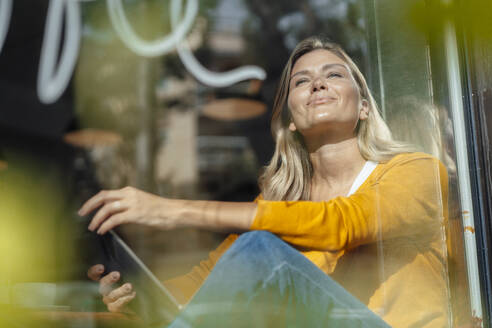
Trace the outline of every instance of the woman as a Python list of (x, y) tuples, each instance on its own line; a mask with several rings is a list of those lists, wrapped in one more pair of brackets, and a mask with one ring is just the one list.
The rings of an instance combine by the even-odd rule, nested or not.
[[(445, 168), (436, 158), (420, 153), (411, 153), (409, 148), (392, 140), (390, 132), (380, 116), (375, 102), (360, 71), (339, 46), (316, 38), (310, 38), (301, 42), (294, 50), (283, 72), (273, 108), (272, 131), (277, 144), (273, 158), (260, 178), (261, 194), (254, 203), (237, 203), (175, 200), (162, 198), (131, 188), (112, 191), (102, 191), (84, 204), (79, 214), (84, 215), (100, 207), (88, 228), (101, 234), (120, 224), (138, 223), (166, 230), (184, 226), (246, 232), (240, 235), (232, 234), (203, 262), (187, 275), (165, 282), (175, 295), (189, 305), (175, 323), (191, 322), (192, 326), (210, 323), (219, 326), (228, 322), (252, 322), (260, 312), (263, 324), (270, 325), (269, 320), (285, 320), (285, 325), (387, 327), (442, 327), (448, 325), (446, 251), (442, 228), (447, 215), (447, 177)], [(110, 311), (119, 311), (136, 296), (128, 284), (113, 290), (109, 286), (118, 279), (117, 273), (100, 278), (105, 301)], [(226, 306), (222, 316), (203, 314), (203, 305)], [(244, 312), (254, 309), (253, 315), (238, 317), (233, 305), (243, 306)], [(93, 266), (88, 274), (97, 280), (103, 271), (102, 266)]]

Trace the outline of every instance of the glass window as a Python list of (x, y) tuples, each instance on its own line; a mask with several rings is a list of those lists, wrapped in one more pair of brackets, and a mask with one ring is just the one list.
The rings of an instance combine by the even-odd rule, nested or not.
[[(86, 230), (91, 216), (79, 217), (76, 209), (101, 190), (115, 190), (129, 186), (169, 199), (216, 201), (249, 203), (262, 193), (258, 179), (272, 159), (276, 147), (269, 127), (276, 93), (284, 66), (297, 44), (308, 36), (321, 35), (341, 45), (362, 73), (394, 138), (388, 152), (369, 148), (362, 156), (369, 161), (345, 193), (333, 192), (334, 197), (299, 197), (286, 217), (286, 232), (277, 217), (254, 220), (258, 230), (269, 230), (292, 245), (362, 305), (361, 313), (337, 308), (337, 315), (351, 319), (366, 315), (367, 309), (394, 327), (436, 325), (450, 327), (470, 324), (482, 315), (467, 154), (464, 127), (460, 60), (453, 22), (425, 23), (424, 13), (437, 4), (432, 1), (350, 0), (225, 0), (187, 1), (137, 0), (42, 2), (4, 0), (0, 5), (0, 182), (0, 197), (5, 205), (0, 210), (0, 244), (8, 255), (0, 260), (0, 302), (15, 319), (22, 316), (17, 309), (58, 312), (34, 318), (51, 321), (84, 320), (92, 324), (123, 322), (137, 325), (168, 304), (155, 305), (152, 289), (143, 292), (151, 301), (134, 300), (137, 318), (107, 315), (97, 284), (87, 277), (88, 267), (111, 258), (116, 265), (104, 271), (124, 269), (118, 264), (132, 259), (124, 257), (135, 253), (149, 271), (134, 264), (139, 274), (122, 278), (137, 286), (154, 286), (158, 293), (169, 291), (171, 298), (184, 306), (199, 288), (216, 262), (237, 237), (224, 230), (186, 227), (164, 231), (149, 226), (123, 224), (114, 230), (131, 251), (121, 246), (113, 235), (98, 236)], [(312, 217), (298, 224), (301, 233), (292, 237), (292, 213), (329, 213), (318, 230)], [(289, 198), (276, 202), (260, 199), (257, 206), (284, 206)], [(348, 240), (342, 247), (331, 243), (332, 234)], [(364, 89), (351, 67), (350, 83)], [(386, 138), (384, 123), (378, 123), (377, 138)], [(166, 319), (175, 316), (177, 309), (165, 313)], [(337, 217), (344, 227), (331, 227)], [(368, 93), (361, 103), (370, 104)], [(409, 148), (420, 153), (408, 155)], [(210, 306), (209, 312), (223, 310)], [(390, 156), (402, 150), (405, 155)]]

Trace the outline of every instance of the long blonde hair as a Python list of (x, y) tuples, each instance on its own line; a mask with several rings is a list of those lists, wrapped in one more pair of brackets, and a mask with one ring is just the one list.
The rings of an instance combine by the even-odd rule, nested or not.
[(275, 151), (271, 161), (265, 168), (259, 179), (259, 184), (264, 200), (309, 200), (313, 170), (309, 155), (304, 143), (302, 135), (298, 132), (291, 132), (288, 127), (291, 121), (291, 116), (287, 104), (291, 71), (297, 60), (305, 54), (318, 49), (325, 49), (342, 59), (349, 67), (352, 75), (357, 85), (362, 99), (367, 101), (369, 109), (368, 118), (357, 123), (356, 131), (360, 153), (364, 159), (379, 162), (386, 162), (396, 154), (413, 151), (407, 144), (399, 143), (393, 140), (389, 129), (379, 113), (377, 105), (368, 87), (364, 77), (356, 65), (339, 45), (316, 37), (311, 37), (300, 42), (293, 51), (283, 71), (274, 101), (271, 128), (276, 144)]

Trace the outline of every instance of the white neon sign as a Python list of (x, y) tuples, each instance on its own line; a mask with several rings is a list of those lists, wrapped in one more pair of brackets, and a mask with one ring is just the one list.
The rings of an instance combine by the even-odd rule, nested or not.
[[(108, 15), (117, 35), (130, 50), (143, 57), (154, 57), (164, 55), (175, 49), (187, 70), (200, 82), (211, 87), (224, 87), (248, 79), (258, 79), (262, 80), (266, 78), (266, 72), (258, 66), (245, 66), (226, 72), (220, 73), (212, 72), (201, 65), (191, 51), (185, 39), (197, 15), (199, 6), (198, 0), (188, 0), (181, 20), (182, 0), (170, 0), (170, 11), (172, 26), (172, 34), (153, 41), (145, 41), (136, 34), (127, 19), (124, 10), (121, 0), (106, 0)], [(50, 0), (45, 28), (38, 75), (37, 86), (38, 97), (42, 103), (49, 104), (54, 103), (61, 95), (67, 87), (73, 72), (79, 52), (82, 21), (81, 23), (80, 2), (92, 0)], [(6, 37), (12, 12), (12, 0), (0, 0), (0, 52)], [(58, 67), (56, 65), (60, 44), (63, 17), (65, 14), (65, 38)]]
[[(214, 87), (223, 87), (228, 86), (243, 80), (254, 79), (264, 80), (266, 77), (266, 73), (262, 68), (255, 66), (244, 66), (240, 68), (234, 69), (228, 72), (221, 73), (211, 72), (201, 65), (192, 53), (186, 40), (183, 40), (175, 46), (179, 56), (184, 65), (201, 83)], [(170, 2), (171, 24), (173, 29), (177, 26), (179, 18), (181, 15), (181, 0), (174, 0)]]
[[(193, 23), (198, 12), (198, 0), (188, 0), (183, 20), (175, 26), (173, 26), (173, 30), (170, 35), (158, 40), (149, 42), (143, 40), (135, 33), (126, 17), (121, 0), (107, 0), (107, 8), (110, 19), (113, 26), (118, 35), (125, 45), (140, 56), (149, 57), (153, 57), (163, 55), (173, 50), (180, 41), (183, 40)], [(172, 7), (177, 1), (181, 6), (181, 0), (173, 0), (169, 2)]]
[(5, 40), (10, 22), (10, 20), (12, 9), (12, 0), (0, 0), (0, 51), (1, 51)]
[[(54, 103), (61, 95), (68, 85), (75, 66), (79, 50), (81, 28), (80, 7), (78, 1), (51, 0), (47, 16), (38, 74), (37, 89), (39, 99), (46, 104)], [(66, 36), (58, 68), (56, 70), (56, 61), (58, 56), (62, 29), (62, 18), (64, 11), (66, 16), (65, 25)]]

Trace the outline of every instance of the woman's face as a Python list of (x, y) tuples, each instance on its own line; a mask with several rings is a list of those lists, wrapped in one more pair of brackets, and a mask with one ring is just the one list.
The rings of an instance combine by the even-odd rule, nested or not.
[(293, 131), (297, 129), (306, 137), (313, 134), (325, 133), (334, 133), (340, 138), (353, 137), (356, 125), (359, 119), (363, 120), (367, 118), (368, 112), (367, 100), (362, 100), (356, 83), (350, 72), (348, 65), (340, 58), (328, 50), (318, 49), (305, 54), (299, 58), (293, 67), (291, 74), (289, 88), (288, 104), (293, 121), (289, 128)]

